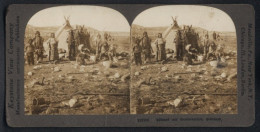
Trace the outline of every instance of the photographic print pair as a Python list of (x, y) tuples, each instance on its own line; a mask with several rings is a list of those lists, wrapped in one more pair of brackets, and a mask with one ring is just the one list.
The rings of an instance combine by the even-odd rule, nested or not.
[(94, 115), (137, 114), (238, 114), (237, 77), (237, 37), (235, 25), (229, 15), (221, 10), (210, 6), (190, 5), (178, 5), (156, 6), (143, 11), (135, 17), (131, 24), (121, 13), (111, 8), (99, 6), (57, 6), (44, 9), (39, 11), (30, 18), (25, 28), (24, 39), (24, 115)]

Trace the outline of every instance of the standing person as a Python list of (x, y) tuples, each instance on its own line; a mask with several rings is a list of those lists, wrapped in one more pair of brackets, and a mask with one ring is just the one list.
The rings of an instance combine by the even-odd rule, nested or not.
[(40, 36), (40, 32), (38, 31), (36, 31), (35, 36), (33, 39), (33, 44), (35, 48), (35, 52), (36, 62), (37, 64), (41, 62), (43, 58), (43, 53), (44, 49), (43, 44), (44, 39)]
[(204, 51), (203, 49), (204, 57), (205, 59), (209, 51), (209, 37), (208, 32), (206, 35), (205, 33), (204, 42), (203, 41), (204, 45), (203, 43)]
[(82, 32), (81, 30), (85, 43), (84, 41), (85, 47), (86, 48), (88, 48), (91, 52), (92, 50), (91, 51), (90, 38), (90, 34), (87, 30), (86, 28), (86, 32), (83, 31), (84, 25), (82, 29), (81, 28)]
[(178, 30), (176, 35), (175, 40), (174, 38), (176, 49), (175, 47), (176, 51), (176, 56), (177, 60), (182, 60), (183, 58), (183, 44), (182, 35), (180, 30)]
[(215, 31), (213, 33), (213, 40), (215, 41), (217, 39), (217, 35)]
[(141, 55), (142, 49), (141, 45), (138, 43), (140, 43), (138, 39), (133, 40), (135, 41), (133, 46), (133, 50), (135, 63), (137, 65), (142, 65)]
[(33, 43), (32, 45), (33, 40), (31, 38), (30, 40), (29, 38), (28, 43), (25, 47), (26, 55), (26, 59), (28, 63), (28, 65), (34, 65), (34, 51), (35, 49)]
[(99, 58), (101, 50), (101, 44), (102, 40), (101, 39), (101, 35), (99, 34), (98, 33), (95, 40), (96, 52), (96, 61), (98, 57)]
[(140, 43), (141, 43), (142, 48), (143, 52), (142, 50), (144, 58), (144, 63), (152, 61), (151, 60), (151, 53), (153, 52), (152, 49), (151, 44), (151, 40), (148, 36), (147, 32), (145, 32), (144, 31), (143, 36)]
[(157, 48), (157, 58), (156, 56), (157, 61), (162, 61), (166, 60), (165, 44), (167, 42), (162, 38), (162, 34), (160, 33), (159, 32), (158, 37), (155, 41), (155, 44)]
[(49, 56), (49, 60), (51, 61), (55, 61), (59, 59), (58, 48), (58, 42), (55, 38), (55, 34), (53, 33), (51, 33), (51, 37), (47, 40), (47, 43), (49, 47), (50, 52), (48, 53), (50, 53)]
[(109, 51), (108, 39), (107, 41), (108, 37), (107, 39), (108, 35), (107, 33), (104, 33), (104, 37), (101, 43), (101, 49), (99, 59), (100, 61), (102, 58), (102, 57), (106, 56), (110, 59), (108, 60), (112, 60), (112, 59), (109, 55), (108, 53)]
[(73, 30), (70, 30), (69, 33), (67, 40), (68, 46), (68, 50), (69, 58), (70, 60), (74, 60), (75, 58), (75, 41), (74, 37)]

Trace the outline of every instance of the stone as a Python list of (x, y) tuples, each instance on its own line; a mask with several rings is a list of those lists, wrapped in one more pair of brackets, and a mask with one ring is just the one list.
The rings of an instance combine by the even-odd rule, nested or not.
[(181, 76), (175, 76), (174, 79), (179, 80), (181, 79)]
[(135, 72), (135, 76), (139, 76), (140, 74), (140, 72)]
[(70, 107), (74, 107), (77, 101), (77, 99), (70, 99), (69, 102), (68, 102)]
[(61, 74), (57, 77), (62, 78), (64, 78), (66, 76)]
[(40, 65), (36, 66), (34, 66), (33, 69), (36, 70), (41, 69), (42, 66)]
[(209, 62), (210, 66), (215, 67), (219, 66), (218, 65), (218, 61), (211, 61)]
[(180, 105), (182, 101), (182, 99), (180, 98), (178, 98), (174, 100), (173, 105), (176, 107), (180, 106)]
[(105, 61), (102, 63), (103, 65), (106, 69), (111, 68), (112, 64), (112, 62), (110, 61)]
[(54, 72), (59, 72), (60, 70), (60, 68), (59, 67), (55, 67), (54, 70)]
[(222, 78), (226, 78), (227, 76), (227, 75), (224, 71), (221, 75)]
[(161, 68), (161, 72), (165, 72), (168, 71), (168, 68), (165, 66)]
[(231, 56), (226, 56), (225, 58), (227, 61), (230, 57)]
[(148, 68), (147, 66), (141, 66), (141, 70), (144, 70)]
[(28, 72), (28, 76), (32, 76), (33, 74), (33, 72)]
[(115, 79), (120, 78), (120, 74), (118, 72), (114, 74), (114, 77), (117, 78)]

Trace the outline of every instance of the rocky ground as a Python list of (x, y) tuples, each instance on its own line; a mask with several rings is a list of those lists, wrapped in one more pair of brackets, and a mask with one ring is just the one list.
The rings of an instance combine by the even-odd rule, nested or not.
[(123, 59), (118, 62), (113, 64), (111, 68), (105, 68), (102, 62), (95, 64), (89, 64), (85, 66), (79, 66), (75, 64), (75, 61), (65, 61), (55, 64), (50, 64), (47, 62), (38, 65), (32, 66), (25, 65), (25, 76), (24, 74), (25, 82), (25, 114), (29, 115), (31, 114), (50, 115), (48, 114), (61, 115), (90, 114), (129, 114), (130, 109), (129, 104), (130, 100), (129, 95), (130, 75), (128, 59)]
[(237, 82), (236, 75), (237, 65), (236, 58), (231, 58), (227, 57), (226, 61), (223, 66), (218, 65), (217, 67), (212, 65), (209, 61), (199, 65), (190, 65), (186, 66), (182, 61), (171, 61), (165, 64), (148, 64), (141, 66), (132, 66), (132, 74), (131, 99), (131, 113), (134, 114), (201, 114), (237, 114)]

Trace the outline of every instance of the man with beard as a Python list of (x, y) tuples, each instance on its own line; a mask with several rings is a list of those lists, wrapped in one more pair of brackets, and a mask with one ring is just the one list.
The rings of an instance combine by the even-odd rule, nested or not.
[(41, 62), (43, 58), (43, 53), (44, 49), (43, 44), (44, 39), (40, 36), (40, 32), (38, 31), (36, 31), (35, 36), (33, 39), (33, 44), (35, 48), (35, 52), (36, 62), (37, 64)]
[(151, 54), (153, 51), (151, 45), (151, 40), (148, 36), (147, 32), (144, 32), (143, 35), (143, 37), (140, 42), (141, 44), (142, 50), (144, 57), (144, 65), (146, 62), (150, 62), (151, 60)]

